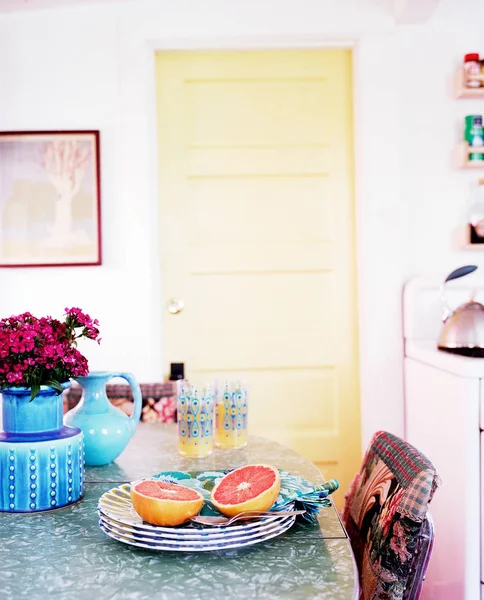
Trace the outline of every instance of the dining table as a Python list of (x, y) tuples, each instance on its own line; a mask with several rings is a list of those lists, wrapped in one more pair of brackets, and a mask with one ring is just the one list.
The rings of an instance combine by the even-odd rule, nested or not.
[(280, 536), (247, 547), (200, 552), (153, 551), (128, 545), (106, 536), (100, 528), (97, 508), (100, 497), (109, 490), (121, 484), (151, 477), (163, 471), (197, 471), (230, 469), (249, 464), (270, 464), (316, 484), (324, 482), (324, 477), (314, 464), (286, 446), (262, 437), (249, 436), (247, 447), (227, 450), (215, 448), (210, 456), (202, 458), (187, 458), (178, 454), (176, 423), (139, 423), (135, 434), (119, 457), (112, 463), (99, 467), (85, 467), (85, 496), (74, 505), (41, 513), (1, 513), (0, 518), (0, 599), (15, 600), (20, 598), (68, 600), (127, 599), (133, 600), (156, 599), (179, 600), (232, 599), (307, 599), (356, 600), (359, 596), (358, 574), (349, 539), (333, 502), (320, 509), (317, 523), (297, 519), (293, 526)]

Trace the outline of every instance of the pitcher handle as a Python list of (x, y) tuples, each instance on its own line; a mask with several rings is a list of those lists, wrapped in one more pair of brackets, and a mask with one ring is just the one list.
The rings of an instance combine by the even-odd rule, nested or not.
[(134, 426), (133, 433), (140, 419), (142, 408), (142, 396), (141, 389), (139, 384), (135, 378), (132, 373), (122, 372), (115, 372), (110, 374), (110, 379), (117, 377), (125, 379), (131, 387), (133, 395), (134, 406), (132, 414), (129, 418), (132, 422)]

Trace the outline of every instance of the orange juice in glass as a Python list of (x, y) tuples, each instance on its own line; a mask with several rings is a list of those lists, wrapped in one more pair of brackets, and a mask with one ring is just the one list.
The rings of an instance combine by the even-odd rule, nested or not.
[(220, 448), (225, 448), (230, 449), (241, 448), (247, 445), (248, 392), (246, 388), (238, 383), (234, 385), (226, 383), (217, 393), (215, 406), (216, 422), (215, 445)]
[(213, 449), (213, 422), (214, 414), (213, 393), (208, 389), (203, 389), (192, 386), (187, 382), (183, 382), (179, 387), (177, 397), (178, 452), (183, 456), (190, 457), (204, 457), (210, 455)]

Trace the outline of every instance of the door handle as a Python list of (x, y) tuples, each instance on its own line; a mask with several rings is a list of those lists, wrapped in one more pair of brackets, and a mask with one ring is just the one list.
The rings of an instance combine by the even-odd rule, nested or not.
[(181, 313), (184, 308), (184, 304), (183, 300), (175, 298), (170, 298), (167, 303), (166, 307), (169, 313), (174, 315), (177, 314)]

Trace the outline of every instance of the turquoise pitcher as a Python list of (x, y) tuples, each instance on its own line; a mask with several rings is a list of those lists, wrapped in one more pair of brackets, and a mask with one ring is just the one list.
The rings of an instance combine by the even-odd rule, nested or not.
[[(79, 404), (64, 415), (64, 424), (80, 428), (84, 434), (85, 466), (101, 466), (110, 463), (119, 456), (135, 433), (141, 415), (142, 403), (141, 389), (134, 376), (130, 373), (99, 371), (90, 372), (88, 376), (76, 378), (83, 389), (83, 394)], [(106, 394), (106, 385), (109, 380), (116, 377), (124, 378), (132, 388), (134, 403), (133, 413), (130, 417), (120, 409), (111, 404)]]

